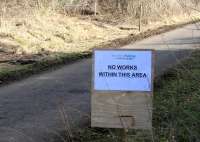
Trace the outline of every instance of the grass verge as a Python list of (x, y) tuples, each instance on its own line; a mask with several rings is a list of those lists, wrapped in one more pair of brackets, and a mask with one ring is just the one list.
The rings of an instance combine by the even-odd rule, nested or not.
[[(191, 54), (193, 55), (178, 65), (167, 72), (162, 76), (155, 81), (154, 100), (153, 127), (153, 133), (146, 131), (132, 130), (128, 132), (128, 141), (126, 142), (131, 142), (135, 141), (140, 142), (149, 142), (153, 141), (158, 142), (196, 142), (200, 140), (200, 120), (200, 88), (199, 90), (200, 82), (200, 52), (199, 50)], [(121, 142), (120, 137), (119, 131), (111, 129), (100, 129), (86, 128), (76, 133), (76, 137), (73, 142)]]
[[(39, 73), (39, 72), (58, 67), (59, 65), (63, 65), (67, 63), (70, 63), (83, 58), (90, 57), (92, 54), (91, 48), (83, 52), (76, 52), (55, 54), (48, 57), (32, 64), (22, 65), (18, 65), (14, 68), (4, 70), (0, 70), (0, 85), (3, 85), (8, 83), (12, 81), (22, 79), (33, 74)], [(193, 20), (188, 22), (170, 25), (167, 25), (156, 28), (155, 29), (147, 30), (138, 34), (129, 34), (128, 36), (121, 38), (117, 38), (113, 40), (108, 41), (101, 44), (93, 47), (94, 48), (118, 48), (124, 45), (152, 36), (160, 34), (178, 28), (180, 28), (188, 24), (191, 24), (199, 22), (199, 19), (195, 20)]]
[(192, 53), (194, 54), (188, 59), (184, 61), (175, 68), (170, 71), (161, 77), (161, 79), (157, 81), (156, 86), (155, 94), (154, 109), (155, 109), (154, 113), (154, 117), (153, 124), (154, 122), (156, 140), (165, 142), (175, 140), (181, 142), (194, 142), (200, 140), (199, 132), (200, 134), (200, 104), (199, 106), (200, 98), (200, 88), (199, 90), (200, 82), (200, 51)]
[(89, 52), (83, 52), (81, 53), (74, 53), (66, 54), (68, 53), (63, 54), (55, 55), (52, 57), (51, 57), (44, 59), (32, 64), (22, 65), (16, 66), (13, 70), (13, 68), (9, 70), (8, 69), (4, 70), (0, 70), (0, 85), (4, 85), (12, 81), (19, 80), (34, 74), (51, 69), (53, 69), (57, 68), (61, 65), (68, 64), (66, 63), (71, 63), (80, 59), (86, 58), (90, 56), (92, 54)]

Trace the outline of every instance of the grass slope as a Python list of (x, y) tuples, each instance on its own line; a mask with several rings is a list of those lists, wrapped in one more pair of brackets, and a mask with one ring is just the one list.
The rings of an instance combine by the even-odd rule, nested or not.
[[(68, 63), (91, 56), (92, 52), (92, 48), (118, 48), (122, 46), (145, 38), (163, 33), (171, 30), (185, 26), (185, 25), (194, 23), (199, 22), (199, 19), (197, 19), (187, 22), (179, 23), (175, 24), (165, 25), (155, 28), (145, 30), (140, 33), (134, 34), (132, 33), (125, 36), (119, 37), (115, 37), (114, 39), (105, 41), (98, 45), (94, 45), (89, 48), (85, 48), (85, 50), (81, 51), (81, 50), (76, 52), (72, 51), (70, 52), (48, 53), (30, 54), (28, 55), (24, 54), (18, 56), (20, 57), (15, 57), (16, 55), (11, 52), (12, 54), (13, 55), (9, 56), (8, 62), (3, 63), (2, 64), (0, 59), (0, 85), (3, 85), (12, 81), (22, 79), (33, 74), (53, 68), (57, 68), (58, 65), (62, 65)], [(10, 54), (5, 52), (4, 54), (8, 55)], [(2, 56), (3, 59), (7, 57)]]
[(147, 37), (165, 32), (182, 26), (189, 23), (193, 23), (199, 21), (199, 13), (194, 13), (189, 16), (187, 15), (178, 15), (160, 19), (160, 20), (148, 23), (143, 27), (141, 32), (138, 31), (138, 20), (134, 19), (130, 19), (125, 15), (115, 18), (111, 15), (107, 15), (108, 17), (104, 15), (92, 16), (82, 16), (72, 17), (61, 14), (51, 9), (40, 8), (24, 16), (19, 17), (13, 16), (12, 18), (7, 15), (2, 15), (0, 19), (0, 85), (16, 79), (20, 79), (34, 73), (48, 69), (50, 67), (56, 66), (67, 62), (76, 60), (88, 56), (93, 48), (104, 48), (106, 47), (111, 48), (116, 48), (127, 44), (137, 40), (140, 40)]

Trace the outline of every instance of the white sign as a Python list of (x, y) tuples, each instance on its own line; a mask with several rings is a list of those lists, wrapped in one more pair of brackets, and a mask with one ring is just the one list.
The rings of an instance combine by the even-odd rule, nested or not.
[(95, 50), (94, 53), (94, 90), (99, 91), (152, 91), (152, 52), (154, 51), (148, 50)]

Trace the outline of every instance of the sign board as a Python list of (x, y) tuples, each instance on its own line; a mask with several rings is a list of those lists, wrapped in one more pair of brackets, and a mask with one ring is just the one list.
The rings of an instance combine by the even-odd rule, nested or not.
[(100, 51), (100, 50), (94, 52), (94, 71), (95, 75), (94, 82), (94, 90), (103, 91), (151, 91), (152, 87), (152, 81), (151, 83), (152, 73), (152, 51), (115, 51), (110, 50), (108, 51)]
[(93, 61), (92, 100), (91, 125), (94, 127), (119, 128), (151, 129), (152, 125), (152, 100), (153, 84), (154, 62), (154, 55), (152, 50), (141, 50), (119, 49), (98, 49), (94, 51)]

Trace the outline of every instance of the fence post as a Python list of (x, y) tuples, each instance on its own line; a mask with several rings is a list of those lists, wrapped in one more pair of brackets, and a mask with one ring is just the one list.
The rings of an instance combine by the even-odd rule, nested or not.
[(97, 14), (97, 10), (98, 0), (95, 0), (95, 9), (94, 7), (95, 13), (95, 17)]
[(139, 3), (139, 11), (140, 9), (139, 18), (139, 31), (141, 31), (142, 25), (142, 3)]

